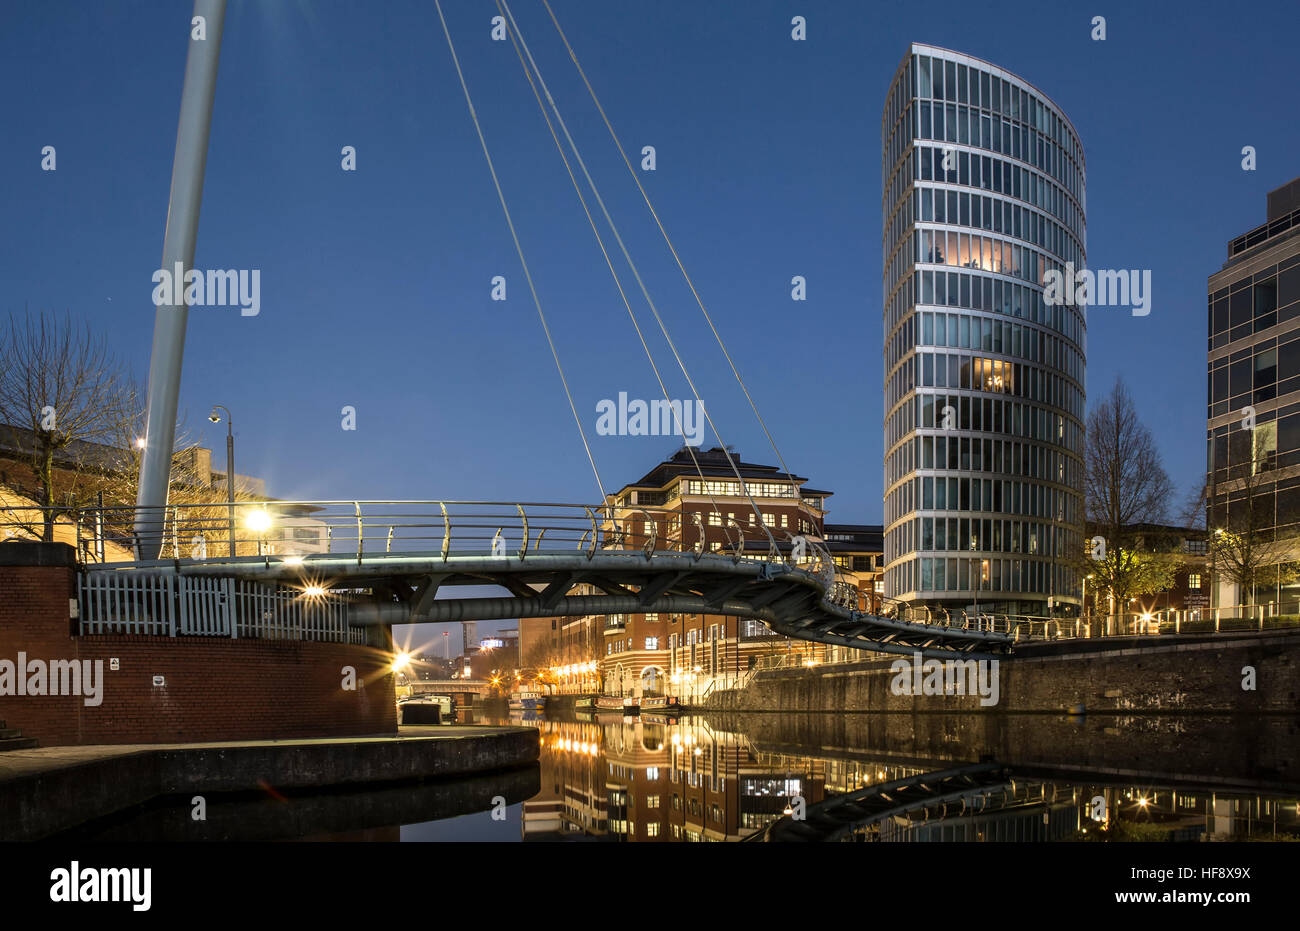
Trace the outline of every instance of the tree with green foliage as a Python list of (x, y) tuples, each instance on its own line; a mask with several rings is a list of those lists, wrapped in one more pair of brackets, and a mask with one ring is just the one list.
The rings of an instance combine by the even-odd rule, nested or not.
[(1130, 599), (1140, 595), (1155, 594), (1166, 590), (1173, 584), (1180, 565), (1178, 558), (1173, 553), (1149, 552), (1121, 546), (1107, 549), (1103, 559), (1085, 558), (1085, 569), (1092, 574), (1097, 596), (1110, 598), (1116, 614), (1123, 615)]

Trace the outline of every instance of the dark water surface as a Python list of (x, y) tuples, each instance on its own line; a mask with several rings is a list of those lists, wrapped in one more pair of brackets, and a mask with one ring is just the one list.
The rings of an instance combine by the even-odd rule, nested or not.
[(345, 792), (207, 797), (207, 820), (195, 822), (190, 798), (163, 799), (83, 828), (69, 836), (89, 840), (274, 840), (667, 842), (760, 839), (830, 839), (872, 841), (1300, 840), (1300, 771), (1296, 767), (1298, 721), (1294, 716), (1090, 715), (1085, 719), (1042, 715), (719, 715), (700, 718), (513, 715), (495, 723), (531, 724), (542, 732), (540, 766), (468, 779)]

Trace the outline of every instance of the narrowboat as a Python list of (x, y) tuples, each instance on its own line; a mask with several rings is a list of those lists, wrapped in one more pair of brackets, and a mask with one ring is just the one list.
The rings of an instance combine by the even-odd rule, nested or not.
[(642, 697), (640, 704), (641, 712), (677, 713), (681, 711), (680, 701), (677, 696), (655, 696), (653, 697)]
[(509, 709), (513, 711), (531, 711), (540, 712), (544, 710), (545, 704), (545, 697), (541, 692), (532, 690), (517, 690), (512, 692), (508, 702)]
[(636, 716), (639, 710), (638, 701), (635, 697), (626, 697), (602, 695), (596, 698), (596, 710), (603, 712), (617, 712), (627, 716)]

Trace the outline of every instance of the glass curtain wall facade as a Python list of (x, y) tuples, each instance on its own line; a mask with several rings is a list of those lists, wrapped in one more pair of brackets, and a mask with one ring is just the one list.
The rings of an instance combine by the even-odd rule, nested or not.
[(913, 44), (897, 70), (882, 115), (885, 591), (889, 598), (946, 609), (1037, 615), (1078, 611), (1079, 575), (1071, 564), (1081, 549), (1086, 337), (1086, 307), (1045, 303), (1044, 273), (1085, 268), (1085, 161), (1078, 135), (1058, 107), (1032, 85), (989, 63), (941, 48)]
[[(1300, 582), (1282, 565), (1300, 556), (1300, 182), (1300, 177), (1269, 194), (1267, 223), (1231, 241), (1227, 263), (1208, 279), (1208, 352), (1207, 447), (1208, 525), (1211, 531), (1223, 529), (1252, 539), (1260, 570), (1249, 588), (1233, 581), (1229, 572), (1217, 572), (1214, 582), (1216, 608), (1249, 603), (1274, 606), (1274, 610), (1289, 614), (1300, 609)], [(1247, 414), (1253, 412), (1254, 429), (1247, 429)]]

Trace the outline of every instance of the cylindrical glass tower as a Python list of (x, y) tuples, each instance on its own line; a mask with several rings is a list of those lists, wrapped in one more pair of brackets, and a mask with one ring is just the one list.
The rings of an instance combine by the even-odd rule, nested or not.
[(1077, 134), (1060, 109), (1032, 85), (990, 63), (944, 49), (914, 43), (898, 68), (882, 116), (885, 591), (893, 599), (934, 608), (1029, 615), (1077, 612), (1080, 579), (1073, 565), (1081, 551), (1086, 308), (1044, 303), (1044, 273), (1085, 267), (1085, 162)]

